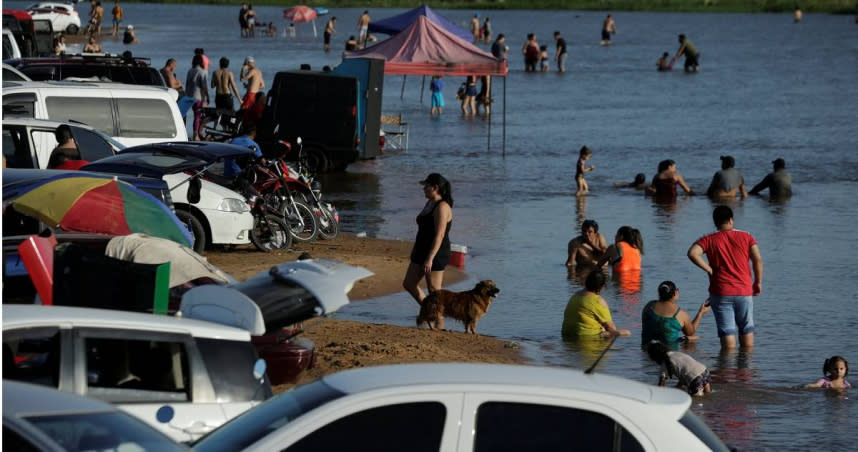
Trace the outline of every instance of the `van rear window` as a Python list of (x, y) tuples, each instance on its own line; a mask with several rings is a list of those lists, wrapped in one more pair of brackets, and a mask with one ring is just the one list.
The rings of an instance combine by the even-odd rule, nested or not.
[(111, 136), (116, 136), (113, 125), (113, 118), (110, 98), (61, 97), (55, 96), (50, 96), (45, 99), (49, 119), (63, 122), (76, 121), (81, 122), (91, 126)]
[(119, 136), (131, 138), (176, 138), (177, 131), (170, 105), (166, 101), (159, 99), (137, 99), (119, 98), (117, 102), (119, 117), (120, 131)]

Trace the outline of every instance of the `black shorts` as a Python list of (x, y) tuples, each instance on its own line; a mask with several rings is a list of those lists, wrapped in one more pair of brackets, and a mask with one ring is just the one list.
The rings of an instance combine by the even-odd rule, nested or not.
[(216, 94), (215, 99), (215, 104), (216, 108), (221, 109), (228, 109), (234, 112), (234, 103), (231, 94)]
[(694, 67), (699, 66), (699, 60), (698, 62), (699, 54), (695, 55), (686, 54), (686, 56), (684, 64), (684, 68), (687, 69), (690, 67)]
[(601, 35), (601, 39), (604, 41), (610, 41), (611, 37), (610, 32), (606, 30), (602, 30)]
[(325, 32), (324, 35), (324, 44), (330, 44), (331, 37), (331, 33), (327, 32)]

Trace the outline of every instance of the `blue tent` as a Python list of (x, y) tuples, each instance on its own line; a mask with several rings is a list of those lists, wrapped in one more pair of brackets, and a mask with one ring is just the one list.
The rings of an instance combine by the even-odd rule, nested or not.
[(420, 16), (425, 16), (433, 22), (437, 24), (468, 42), (473, 41), (473, 35), (435, 12), (428, 5), (424, 4), (423, 5), (398, 15), (377, 21), (370, 22), (367, 31), (392, 35), (396, 34), (408, 27)]

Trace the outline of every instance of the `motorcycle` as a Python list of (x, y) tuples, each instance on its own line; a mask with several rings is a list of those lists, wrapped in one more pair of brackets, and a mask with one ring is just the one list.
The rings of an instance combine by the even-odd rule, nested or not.
[(309, 173), (305, 155), (302, 146), (302, 140), (299, 136), (295, 141), (299, 145), (297, 164), (291, 165), (281, 158), (278, 162), (281, 171), (285, 176), (285, 182), (291, 189), (302, 197), (305, 203), (311, 207), (316, 217), (319, 237), (324, 240), (333, 239), (338, 235), (340, 218), (336, 207), (331, 203), (322, 200), (321, 183), (315, 180)]
[(292, 237), (289, 226), (279, 215), (279, 211), (271, 207), (264, 197), (252, 186), (251, 180), (255, 178), (251, 167), (247, 167), (236, 179), (233, 188), (246, 197), (249, 206), (254, 219), (253, 227), (250, 232), (250, 240), (259, 251), (268, 252), (278, 249), (288, 249), (292, 244)]

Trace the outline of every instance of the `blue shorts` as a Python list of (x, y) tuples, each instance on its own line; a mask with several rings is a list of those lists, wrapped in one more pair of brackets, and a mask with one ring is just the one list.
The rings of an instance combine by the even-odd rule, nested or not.
[(753, 296), (724, 296), (710, 295), (710, 300), (712, 311), (715, 317), (719, 337), (741, 334), (740, 335), (750, 334), (754, 332), (753, 308)]
[(432, 93), (431, 102), (431, 107), (444, 107), (444, 101), (443, 94), (440, 92), (434, 92)]

